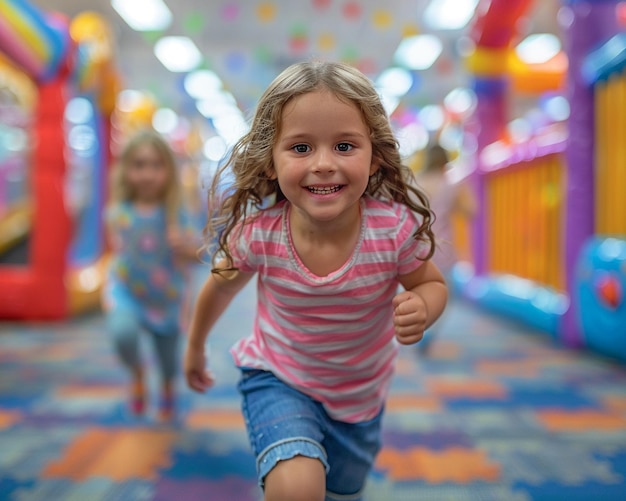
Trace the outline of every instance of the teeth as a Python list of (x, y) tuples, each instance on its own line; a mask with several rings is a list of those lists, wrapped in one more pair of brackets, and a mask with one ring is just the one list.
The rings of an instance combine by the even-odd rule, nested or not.
[(342, 188), (339, 184), (334, 186), (324, 187), (314, 187), (310, 186), (306, 188), (311, 192), (311, 193), (323, 195), (330, 194), (338, 191)]

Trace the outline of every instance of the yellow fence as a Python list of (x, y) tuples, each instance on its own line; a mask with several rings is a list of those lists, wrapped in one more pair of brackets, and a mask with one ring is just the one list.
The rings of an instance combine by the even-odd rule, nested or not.
[(562, 236), (563, 227), (564, 159), (560, 154), (552, 154), (487, 174), (485, 181), (486, 238), (487, 266), (490, 273), (505, 273), (532, 280), (559, 290), (564, 290), (564, 276)]
[(600, 81), (596, 84), (595, 91), (596, 134), (595, 141), (596, 148), (595, 169), (595, 216), (596, 233), (603, 235), (626, 235), (626, 73), (615, 73), (606, 81)]

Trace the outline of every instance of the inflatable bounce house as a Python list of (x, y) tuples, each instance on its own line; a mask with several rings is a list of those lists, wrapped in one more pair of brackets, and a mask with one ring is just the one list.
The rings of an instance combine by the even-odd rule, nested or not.
[(99, 289), (102, 282), (102, 262), (105, 246), (100, 214), (103, 206), (106, 170), (109, 163), (110, 118), (119, 86), (112, 60), (112, 42), (108, 26), (97, 14), (83, 13), (70, 22), (59, 15), (43, 12), (25, 0), (0, 0), (0, 319), (59, 319), (97, 306)]
[[(514, 55), (513, 44), (520, 34), (516, 31), (533, 3), (527, 0), (494, 0), (480, 3), (471, 35), (475, 48), (467, 61), (477, 99), (477, 109), (465, 129), (477, 148), (470, 180), (479, 198), (480, 211), (470, 232), (470, 263), (456, 266), (453, 282), (462, 295), (491, 310), (526, 322), (571, 347), (586, 347), (626, 362), (626, 117), (626, 34), (619, 32), (624, 20), (624, 3), (613, 0), (564, 0), (559, 16), (564, 44), (563, 51), (543, 65), (523, 65)], [(542, 127), (525, 142), (506, 141), (507, 115), (510, 96), (524, 93), (537, 95), (558, 90), (569, 100), (570, 114), (567, 123)]]

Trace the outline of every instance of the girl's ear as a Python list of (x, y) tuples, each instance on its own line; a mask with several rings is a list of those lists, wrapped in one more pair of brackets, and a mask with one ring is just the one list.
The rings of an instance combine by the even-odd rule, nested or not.
[(277, 176), (275, 171), (273, 168), (270, 168), (266, 169), (265, 173), (268, 179), (272, 180), (276, 180), (277, 178)]

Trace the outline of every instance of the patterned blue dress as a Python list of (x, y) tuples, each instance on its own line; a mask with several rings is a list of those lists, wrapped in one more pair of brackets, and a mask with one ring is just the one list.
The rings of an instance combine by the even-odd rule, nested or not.
[[(166, 214), (164, 207), (157, 207), (153, 210), (139, 211), (131, 203), (122, 203), (110, 208), (106, 215), (107, 222), (113, 233), (112, 237), (113, 253), (109, 266), (107, 281), (103, 293), (103, 308), (107, 314), (134, 314), (143, 327), (159, 335), (177, 334), (180, 330), (180, 318), (186, 290), (188, 263), (175, 258), (167, 240)], [(178, 229), (189, 234), (192, 240), (195, 233), (189, 217), (182, 210), (179, 214)]]

